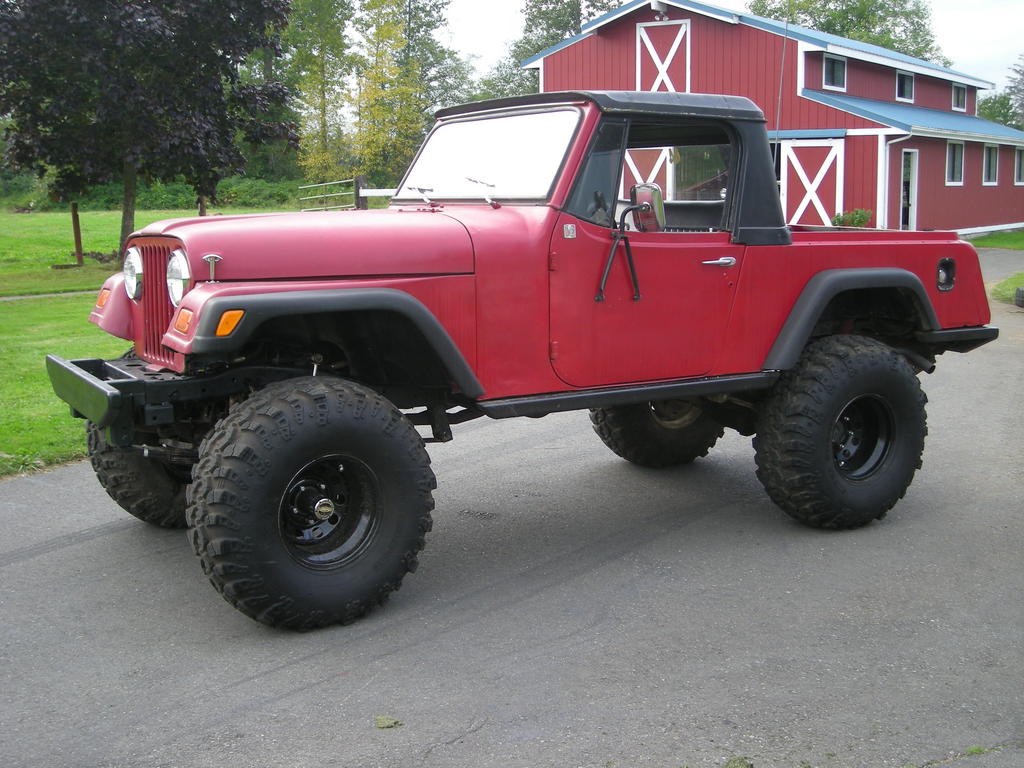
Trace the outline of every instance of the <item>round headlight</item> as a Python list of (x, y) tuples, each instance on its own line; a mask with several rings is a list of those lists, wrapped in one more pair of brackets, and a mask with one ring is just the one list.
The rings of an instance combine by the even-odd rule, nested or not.
[(166, 277), (168, 293), (171, 303), (175, 306), (179, 305), (188, 289), (191, 278), (189, 263), (185, 254), (182, 250), (176, 249), (171, 254), (168, 261)]
[(138, 247), (133, 246), (126, 250), (123, 268), (124, 284), (127, 294), (132, 299), (137, 300), (141, 297), (143, 289), (143, 261), (141, 251)]

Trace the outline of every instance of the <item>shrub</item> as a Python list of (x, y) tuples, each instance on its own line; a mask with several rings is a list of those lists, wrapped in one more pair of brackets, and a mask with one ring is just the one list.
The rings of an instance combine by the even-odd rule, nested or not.
[(870, 220), (873, 212), (865, 209), (858, 208), (851, 211), (846, 211), (832, 217), (831, 222), (833, 226), (844, 227), (865, 227)]

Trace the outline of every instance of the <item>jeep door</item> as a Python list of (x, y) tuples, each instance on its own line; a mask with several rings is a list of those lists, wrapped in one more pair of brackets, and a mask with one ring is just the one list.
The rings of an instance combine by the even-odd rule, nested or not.
[[(728, 182), (737, 156), (728, 127), (712, 121), (663, 122), (607, 119), (599, 129), (565, 207), (554, 229), (550, 249), (550, 355), (555, 373), (570, 386), (589, 387), (702, 376), (712, 370), (721, 345), (745, 246), (730, 243)], [(655, 182), (665, 192), (666, 221), (661, 231), (639, 231), (635, 213), (626, 213), (634, 183)], [(625, 239), (616, 240), (615, 231), (624, 219)], [(601, 278), (609, 264), (606, 286), (600, 291)], [(628, 266), (631, 252), (635, 275)]]

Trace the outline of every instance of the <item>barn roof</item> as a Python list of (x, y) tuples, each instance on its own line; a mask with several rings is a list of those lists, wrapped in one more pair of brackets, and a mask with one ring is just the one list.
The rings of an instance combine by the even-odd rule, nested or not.
[(902, 103), (885, 102), (864, 98), (804, 89), (801, 96), (864, 118), (916, 135), (982, 140), (1024, 145), (1024, 132), (965, 113), (938, 110)]
[(600, 28), (642, 7), (659, 4), (697, 13), (729, 23), (746, 25), (795, 40), (831, 53), (874, 62), (981, 88), (994, 88), (994, 83), (947, 68), (935, 63), (903, 54), (875, 45), (747, 13), (737, 12), (693, 0), (633, 0), (583, 25), (580, 33), (548, 48), (521, 62), (523, 68), (537, 67), (543, 58), (593, 35)]

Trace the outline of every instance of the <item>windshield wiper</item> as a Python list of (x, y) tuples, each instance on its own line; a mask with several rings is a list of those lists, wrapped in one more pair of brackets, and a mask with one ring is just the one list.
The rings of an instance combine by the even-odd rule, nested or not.
[(431, 188), (412, 186), (407, 186), (406, 189), (417, 192), (425, 203), (433, 206), (434, 202), (428, 197), (426, 193), (435, 191)]
[[(484, 181), (465, 176), (464, 179), (472, 183), (490, 188), (495, 188), (495, 184), (488, 183)], [(493, 208), (497, 208), (501, 206), (486, 193), (483, 193), (483, 199)]]

